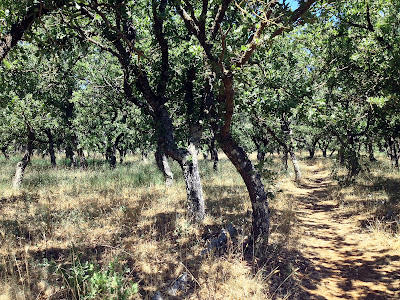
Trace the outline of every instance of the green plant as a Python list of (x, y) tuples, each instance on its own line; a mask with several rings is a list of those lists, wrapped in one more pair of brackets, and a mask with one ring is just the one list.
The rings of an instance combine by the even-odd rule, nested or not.
[(116, 258), (114, 262), (109, 263), (105, 268), (101, 268), (98, 264), (92, 261), (87, 261), (82, 263), (81, 258), (75, 254), (74, 250), (72, 250), (72, 265), (66, 265), (56, 266), (54, 261), (48, 264), (50, 271), (61, 275), (65, 286), (73, 296), (73, 299), (78, 299), (82, 300), (87, 299), (112, 299), (121, 300), (128, 299), (138, 292), (138, 282), (131, 283), (129, 279), (130, 269), (125, 267), (121, 273), (118, 269), (122, 269)]

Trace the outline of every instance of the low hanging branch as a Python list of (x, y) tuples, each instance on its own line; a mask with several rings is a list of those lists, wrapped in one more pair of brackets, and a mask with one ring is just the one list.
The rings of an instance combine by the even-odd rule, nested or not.
[(16, 23), (12, 24), (10, 31), (0, 38), (0, 62), (5, 58), (8, 53), (22, 38), (25, 32), (29, 30), (36, 19), (39, 19), (43, 16), (69, 3), (69, 0), (61, 0), (56, 2), (55, 6), (49, 7), (44, 7), (42, 2), (41, 2), (30, 7), (20, 21)]

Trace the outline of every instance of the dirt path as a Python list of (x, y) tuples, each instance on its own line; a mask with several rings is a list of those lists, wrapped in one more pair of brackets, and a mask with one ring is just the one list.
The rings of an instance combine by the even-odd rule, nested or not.
[(294, 196), (297, 203), (296, 210), (300, 225), (304, 233), (300, 241), (302, 254), (308, 262), (307, 267), (302, 272), (303, 279), (301, 284), (303, 289), (309, 294), (308, 299), (400, 299), (400, 253), (377, 241), (373, 241), (366, 231), (360, 227), (360, 216), (352, 216), (339, 207), (333, 196), (336, 188), (329, 176), (329, 171), (319, 169), (315, 166), (308, 166), (308, 176)]

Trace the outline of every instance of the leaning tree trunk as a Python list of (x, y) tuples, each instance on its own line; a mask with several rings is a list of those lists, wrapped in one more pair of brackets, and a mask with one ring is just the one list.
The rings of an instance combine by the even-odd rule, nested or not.
[(31, 127), (28, 124), (28, 140), (27, 147), (25, 151), (24, 156), (21, 161), (17, 163), (13, 184), (14, 189), (19, 189), (21, 185), (23, 178), (25, 170), (31, 159), (31, 157), (33, 153), (33, 143), (35, 139), (35, 135)]
[(51, 162), (52, 167), (54, 168), (57, 166), (56, 161), (56, 159), (54, 147), (54, 142), (53, 135), (50, 129), (46, 129), (45, 132), (48, 138), (49, 146), (48, 151), (50, 156)]
[(158, 147), (155, 153), (155, 158), (157, 166), (161, 172), (164, 176), (165, 181), (165, 185), (168, 187), (171, 186), (174, 180), (173, 174), (170, 168), (167, 157), (160, 147)]
[(244, 150), (236, 143), (229, 134), (226, 138), (219, 138), (219, 144), (224, 152), (240, 174), (246, 185), (252, 205), (252, 242), (256, 248), (256, 255), (261, 254), (262, 251), (265, 251), (268, 243), (270, 218), (270, 214), (268, 206), (267, 197), (261, 177), (255, 169)]

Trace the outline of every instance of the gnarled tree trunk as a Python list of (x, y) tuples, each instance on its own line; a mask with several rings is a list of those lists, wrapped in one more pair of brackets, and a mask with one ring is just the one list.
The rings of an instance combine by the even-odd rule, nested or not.
[(252, 205), (252, 241), (256, 248), (257, 255), (266, 250), (269, 234), (270, 214), (267, 200), (267, 196), (260, 176), (247, 156), (245, 152), (233, 139), (230, 134), (224, 138), (220, 137), (218, 140), (221, 148), (240, 174), (246, 185)]

